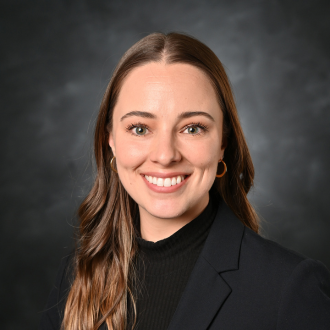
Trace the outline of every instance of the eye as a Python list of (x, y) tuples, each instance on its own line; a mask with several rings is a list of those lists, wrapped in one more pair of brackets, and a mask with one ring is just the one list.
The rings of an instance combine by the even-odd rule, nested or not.
[(147, 128), (145, 127), (135, 127), (133, 130), (133, 132), (137, 135), (145, 135), (147, 132)]
[(206, 133), (208, 131), (208, 127), (205, 125), (201, 123), (191, 123), (191, 124), (186, 126), (183, 130), (182, 133), (183, 133), (195, 136), (196, 135), (198, 135)]
[(184, 130), (184, 134), (185, 132), (192, 135), (194, 135), (200, 133), (200, 128), (196, 126), (191, 126), (187, 128)]
[(143, 136), (150, 133), (149, 130), (148, 126), (142, 123), (138, 122), (138, 123), (131, 124), (126, 127), (126, 131), (135, 136)]

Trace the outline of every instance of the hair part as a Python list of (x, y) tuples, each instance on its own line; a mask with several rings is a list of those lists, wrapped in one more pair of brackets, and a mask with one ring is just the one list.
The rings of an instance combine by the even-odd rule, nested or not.
[(136, 235), (133, 220), (138, 211), (137, 204), (128, 194), (121, 183), (117, 174), (112, 172), (110, 164), (113, 154), (108, 141), (112, 126), (113, 111), (125, 78), (133, 69), (151, 62), (163, 62), (167, 64), (182, 63), (193, 65), (203, 71), (208, 77), (214, 88), (223, 116), (223, 137), (227, 142), (224, 158), (229, 169), (225, 176), (216, 179), (211, 189), (217, 189), (222, 198), (244, 225), (258, 233), (257, 215), (246, 197), (253, 184), (254, 168), (239, 120), (230, 83), (221, 62), (210, 48), (191, 36), (177, 33), (153, 33), (140, 40), (125, 53), (119, 62), (109, 83), (101, 104), (94, 135), (94, 149), (97, 171), (94, 186), (79, 208), (80, 227), (79, 238), (74, 260), (74, 279), (67, 299), (62, 327), (65, 330), (96, 330), (106, 321), (109, 330), (126, 330), (128, 313), (127, 300), (129, 295), (136, 321), (135, 303), (131, 288), (134, 278), (133, 260), (137, 250)]

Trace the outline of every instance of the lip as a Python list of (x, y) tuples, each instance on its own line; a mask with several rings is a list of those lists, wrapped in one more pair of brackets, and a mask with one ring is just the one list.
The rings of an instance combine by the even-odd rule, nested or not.
[(183, 172), (172, 172), (168, 173), (152, 172), (143, 172), (145, 173), (141, 173), (141, 175), (145, 175), (160, 178), (170, 178), (178, 176), (187, 176), (190, 174)]
[[(183, 186), (184, 186), (190, 177), (191, 176), (186, 173), (181, 172), (163, 173), (150, 172), (141, 174), (142, 178), (146, 184), (152, 191), (160, 193), (170, 193), (174, 192), (178, 190)], [(186, 176), (184, 180), (178, 184), (169, 187), (159, 186), (153, 184), (148, 181), (145, 177), (145, 175), (150, 176), (152, 176), (160, 178), (169, 178), (174, 177), (180, 175)]]

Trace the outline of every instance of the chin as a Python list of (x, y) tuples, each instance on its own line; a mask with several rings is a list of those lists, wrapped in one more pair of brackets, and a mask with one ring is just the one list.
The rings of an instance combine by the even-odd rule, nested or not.
[(163, 219), (172, 219), (177, 218), (184, 214), (185, 212), (185, 211), (181, 209), (173, 210), (166, 209), (162, 210), (156, 209), (158, 210), (150, 209), (145, 209), (149, 214), (156, 218)]
[(176, 200), (176, 201), (163, 200), (161, 201), (156, 201), (153, 203), (149, 203), (146, 205), (141, 205), (142, 208), (147, 212), (154, 217), (166, 219), (169, 219), (179, 217), (185, 213), (189, 208), (188, 204), (184, 205), (183, 205)]

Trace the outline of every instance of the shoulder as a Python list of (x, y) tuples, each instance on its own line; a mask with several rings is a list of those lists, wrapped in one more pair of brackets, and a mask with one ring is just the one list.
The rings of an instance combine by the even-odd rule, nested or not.
[(296, 329), (296, 324), (301, 324), (302, 328), (311, 329), (327, 329), (330, 322), (330, 273), (324, 264), (319, 261), (308, 258), (300, 254), (285, 248), (278, 244), (262, 237), (247, 228), (246, 228), (242, 237), (240, 268), (250, 278), (252, 283), (263, 293), (267, 292), (269, 299), (272, 294), (274, 298), (273, 303), (278, 306), (278, 310), (277, 329)]
[(241, 253), (241, 257), (247, 259), (253, 263), (262, 263), (266, 265), (272, 269), (282, 269), (291, 272), (296, 265), (308, 258), (294, 251), (288, 249), (273, 241), (267, 239), (254, 232), (250, 228), (245, 228), (244, 233), (242, 238)]
[(309, 269), (320, 270), (321, 273), (329, 274), (329, 272), (324, 264), (319, 261), (311, 259), (301, 254), (286, 248), (275, 242), (262, 237), (246, 227), (242, 238), (240, 259), (242, 263), (249, 263), (251, 266), (254, 265), (260, 269), (258, 270), (264, 269), (272, 273), (277, 276), (283, 276), (283, 278), (287, 278), (295, 273)]
[[(217, 215), (204, 248), (203, 255), (207, 262), (215, 269), (230, 288), (231, 292), (226, 301), (226, 310), (235, 313), (237, 322), (245, 323), (251, 322), (251, 328), (265, 329), (274, 328), (283, 330), (304, 329), (327, 329), (330, 322), (330, 274), (326, 267), (320, 262), (313, 260), (262, 237), (243, 225), (243, 224), (224, 203), (219, 205)], [(225, 318), (227, 314), (223, 310), (222, 317)]]

